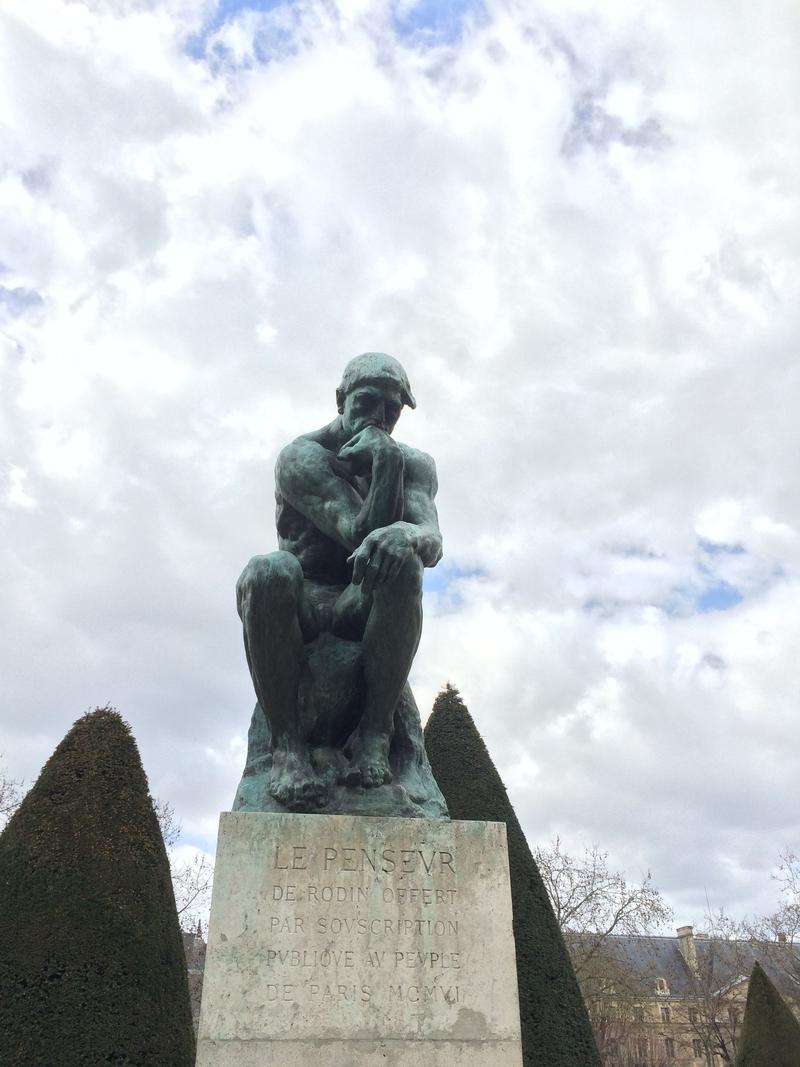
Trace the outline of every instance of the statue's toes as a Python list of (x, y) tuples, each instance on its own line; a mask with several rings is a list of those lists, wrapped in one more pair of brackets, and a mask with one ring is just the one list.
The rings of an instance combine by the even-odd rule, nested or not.
[(305, 779), (300, 781), (280, 781), (275, 783), (271, 791), (273, 797), (290, 811), (307, 812), (324, 806), (328, 799), (328, 791), (324, 784), (318, 780), (312, 779)]
[(284, 781), (274, 781), (273, 779), (269, 790), (272, 797), (280, 803), (286, 805), (290, 799), (292, 794), (292, 790), (288, 783)]
[(325, 806), (328, 800), (328, 790), (325, 784), (317, 779), (303, 783), (302, 790), (302, 795), (308, 809), (309, 808), (319, 808)]
[(310, 806), (313, 806), (313, 801), (306, 791), (303, 787), (294, 786), (288, 790), (286, 799), (282, 802), (288, 810), (302, 813), (308, 811)]
[(389, 784), (392, 780), (392, 775), (387, 765), (382, 763), (372, 763), (362, 769), (361, 774), (362, 783), (367, 788), (376, 788), (384, 784)]
[(388, 768), (381, 764), (368, 764), (364, 765), (351, 767), (343, 777), (343, 783), (349, 787), (375, 788), (392, 781), (392, 775)]

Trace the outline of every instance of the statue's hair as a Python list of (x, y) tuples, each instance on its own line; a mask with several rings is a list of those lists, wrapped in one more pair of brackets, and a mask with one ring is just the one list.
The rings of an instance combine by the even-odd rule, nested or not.
[(417, 406), (412, 393), (407, 375), (400, 362), (388, 354), (377, 352), (368, 352), (357, 356), (350, 360), (344, 370), (340, 384), (336, 391), (337, 406), (340, 414), (343, 410), (345, 397), (358, 385), (391, 381), (400, 389), (403, 403), (413, 409)]

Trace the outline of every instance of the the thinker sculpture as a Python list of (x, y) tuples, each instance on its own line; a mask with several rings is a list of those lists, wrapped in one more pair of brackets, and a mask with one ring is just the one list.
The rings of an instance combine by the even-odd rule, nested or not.
[(281, 451), (276, 468), (276, 521), (280, 551), (252, 558), (237, 583), (237, 606), (243, 625), (245, 649), (257, 700), (249, 732), (247, 761), (233, 810), (448, 817), (425, 754), (418, 711), (407, 680), (422, 630), (422, 568), (435, 566), (443, 552), (434, 499), (437, 488), (435, 464), (428, 455), (396, 441), (391, 436), (404, 405), (416, 407), (405, 370), (394, 358), (381, 353), (365, 353), (348, 363), (336, 393), (338, 416), (326, 427), (298, 438)]

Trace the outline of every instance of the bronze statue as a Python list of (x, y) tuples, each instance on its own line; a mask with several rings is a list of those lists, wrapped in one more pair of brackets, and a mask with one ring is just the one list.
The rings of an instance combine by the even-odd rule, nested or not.
[(427, 763), (417, 707), (406, 680), (422, 633), (422, 568), (436, 566), (443, 552), (434, 499), (437, 488), (435, 464), (428, 455), (392, 439), (403, 406), (416, 407), (405, 370), (393, 357), (380, 353), (365, 353), (348, 363), (336, 393), (338, 416), (326, 427), (298, 438), (281, 451), (276, 468), (276, 519), (280, 551), (252, 558), (237, 583), (237, 605), (243, 625), (245, 649), (257, 700), (250, 729), (247, 762), (233, 810), (283, 811), (447, 817), (445, 804)]

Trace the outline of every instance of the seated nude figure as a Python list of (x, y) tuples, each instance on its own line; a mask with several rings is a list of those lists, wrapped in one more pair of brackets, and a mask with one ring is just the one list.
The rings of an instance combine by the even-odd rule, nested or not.
[(256, 695), (271, 730), (272, 758), (269, 793), (288, 809), (309, 810), (324, 804), (328, 786), (313, 764), (298, 712), (298, 691), (306, 664), (307, 646), (325, 632), (361, 644), (363, 711), (344, 746), (337, 781), (369, 790), (392, 781), (389, 756), (395, 709), (403, 691), (420, 638), (422, 623), (422, 573), (441, 559), (442, 545), (434, 499), (437, 487), (435, 464), (429, 456), (394, 440), (392, 434), (404, 405), (416, 407), (404, 369), (392, 356), (368, 352), (349, 362), (336, 393), (338, 416), (326, 427), (299, 437), (281, 451), (276, 468), (277, 527), (280, 551), (252, 558), (237, 583), (237, 605), (243, 626), (246, 655)]

